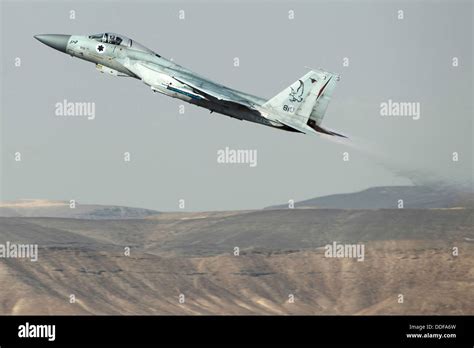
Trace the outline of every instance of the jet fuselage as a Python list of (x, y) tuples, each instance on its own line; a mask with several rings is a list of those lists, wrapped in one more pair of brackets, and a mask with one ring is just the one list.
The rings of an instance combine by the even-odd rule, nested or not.
[(124, 76), (139, 79), (154, 91), (179, 99), (224, 115), (285, 130), (306, 133), (320, 132), (333, 135), (340, 135), (323, 129), (319, 126), (323, 116), (336, 79), (334, 74), (320, 70), (310, 72), (272, 99), (268, 100), (223, 86), (193, 72), (161, 56), (152, 50), (123, 35), (111, 33), (104, 33), (88, 36), (51, 34), (34, 36), (41, 42), (55, 49), (74, 57), (94, 63), (100, 72), (116, 76)]

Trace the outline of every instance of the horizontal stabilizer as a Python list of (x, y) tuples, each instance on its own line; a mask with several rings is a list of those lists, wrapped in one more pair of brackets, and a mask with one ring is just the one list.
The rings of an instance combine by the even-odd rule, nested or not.
[(306, 134), (310, 134), (311, 133), (316, 134), (316, 131), (314, 130), (310, 127), (303, 123), (295, 122), (291, 122), (293, 121), (283, 118), (279, 118), (278, 121), (279, 122), (284, 125), (302, 133)]
[(279, 122), (284, 125), (302, 133), (307, 134), (315, 134), (319, 133), (346, 138), (348, 137), (346, 136), (321, 127), (319, 126), (314, 126), (314, 128), (311, 127), (306, 124), (304, 124), (297, 122), (291, 122), (293, 121), (286, 119), (288, 118), (278, 118), (278, 122)]

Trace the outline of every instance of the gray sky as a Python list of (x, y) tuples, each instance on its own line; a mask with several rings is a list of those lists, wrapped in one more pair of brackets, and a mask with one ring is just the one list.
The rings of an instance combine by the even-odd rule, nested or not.
[[(2, 1), (1, 187), (3, 200), (28, 198), (75, 199), (80, 203), (115, 204), (165, 210), (178, 210), (178, 199), (186, 199), (186, 210), (250, 209), (328, 194), (360, 190), (372, 186), (410, 184), (415, 176), (418, 183), (438, 179), (472, 186), (473, 45), (472, 6), (471, 1), (365, 2), (227, 2), (214, 1), (148, 2), (8, 2)], [(98, 73), (93, 64), (75, 59), (47, 47), (34, 39), (32, 35), (45, 33), (88, 34), (106, 31), (122, 33), (182, 65), (225, 85), (266, 98), (272, 97), (306, 73), (305, 66), (319, 67), (340, 73), (342, 77), (322, 125), (352, 137), (352, 145), (339, 144), (323, 138), (285, 132), (255, 124), (239, 121), (187, 104), (183, 115), (177, 111), (181, 101), (154, 93), (138, 80), (108, 76)], [(228, 147), (235, 149), (257, 149), (258, 166), (217, 164), (217, 150)], [(55, 116), (55, 103), (65, 100), (76, 102), (96, 102), (96, 119)], [(389, 100), (421, 104), (420, 119), (380, 116), (380, 104)], [(124, 151), (131, 152), (131, 163), (123, 163)], [(22, 154), (22, 162), (13, 161), (17, 150)], [(397, 20), (398, 10), (404, 10), (404, 20)], [(451, 154), (459, 152), (459, 162), (453, 162)], [(178, 20), (178, 12), (185, 10), (185, 20)], [(233, 67), (234, 56), (240, 59), (240, 67)], [(459, 67), (452, 67), (453, 56), (459, 59)], [(15, 67), (15, 57), (21, 57), (21, 67)], [(349, 57), (349, 67), (343, 67), (343, 57)], [(288, 10), (294, 10), (295, 18), (288, 20)], [(69, 19), (70, 10), (75, 10), (76, 20)], [(344, 151), (349, 152), (350, 160), (343, 162)]]

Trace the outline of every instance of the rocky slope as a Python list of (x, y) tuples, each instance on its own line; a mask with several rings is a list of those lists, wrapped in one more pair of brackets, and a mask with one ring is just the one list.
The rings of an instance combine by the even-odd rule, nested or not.
[[(37, 263), (24, 259), (0, 259), (0, 314), (409, 314), (474, 314), (474, 209), (417, 209), (355, 210), (295, 209), (210, 213), (167, 213), (144, 219), (110, 220), (10, 217), (0, 218), (0, 243), (36, 243), (40, 249)], [(364, 260), (325, 257), (325, 245), (333, 243), (364, 244)], [(459, 256), (453, 256), (453, 247), (459, 248)], [(76, 303), (70, 303), (70, 294), (75, 295)], [(184, 303), (180, 303), (180, 293), (186, 297)], [(130, 256), (125, 255), (126, 247), (130, 247)], [(239, 256), (234, 255), (235, 247), (239, 248)], [(403, 303), (398, 302), (400, 293), (404, 299)]]

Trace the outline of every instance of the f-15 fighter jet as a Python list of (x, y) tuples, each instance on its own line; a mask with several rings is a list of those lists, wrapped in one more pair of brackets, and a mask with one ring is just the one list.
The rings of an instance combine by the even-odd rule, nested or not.
[(214, 82), (191, 71), (163, 57), (126, 36), (113, 33), (103, 33), (88, 36), (52, 34), (34, 36), (41, 42), (68, 55), (95, 63), (98, 71), (115, 76), (126, 76), (140, 79), (154, 91), (179, 99), (240, 120), (245, 120), (289, 131), (313, 134), (322, 133), (343, 137), (345, 136), (320, 127), (339, 75), (319, 69), (310, 71), (287, 88), (268, 100), (235, 90)]

